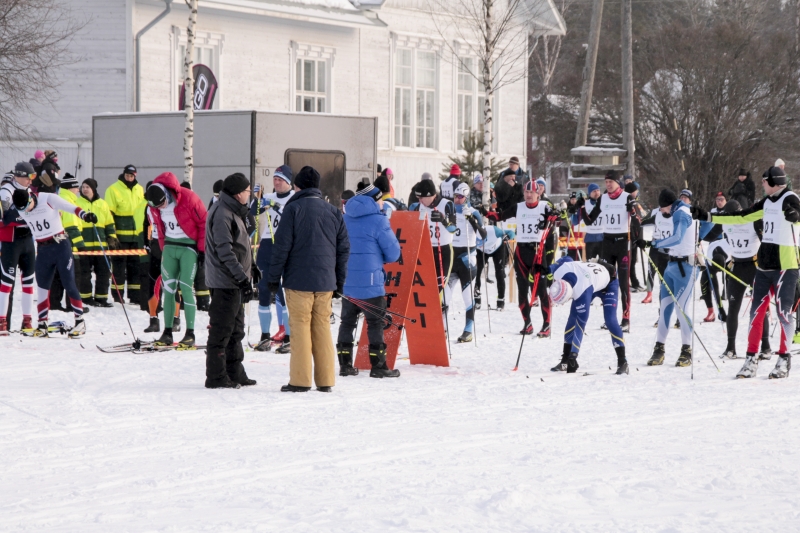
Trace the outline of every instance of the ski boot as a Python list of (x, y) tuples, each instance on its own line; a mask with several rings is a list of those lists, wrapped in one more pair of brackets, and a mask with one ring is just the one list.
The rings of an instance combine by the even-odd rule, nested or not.
[(654, 328), (658, 328), (659, 324), (659, 322), (657, 319), (653, 326)]
[(551, 330), (550, 325), (549, 323), (544, 323), (541, 329), (537, 334), (538, 339), (539, 338), (550, 338), (551, 334)]
[(708, 308), (706, 317), (703, 320), (703, 322), (708, 323), (714, 322), (716, 319), (715, 313), (713, 308)]
[(618, 367), (615, 373), (616, 375), (629, 374), (629, 368), (625, 353), (625, 347), (624, 346), (620, 347), (616, 347), (615, 350), (617, 355), (618, 361)]
[(522, 335), (529, 335), (533, 334), (533, 326), (531, 322), (526, 322), (522, 330), (520, 330), (519, 334)]
[(353, 353), (354, 343), (341, 343), (337, 345), (337, 351), (340, 367), (339, 376), (353, 376), (358, 375), (359, 371), (353, 365)]
[(779, 354), (778, 360), (775, 368), (771, 371), (769, 375), (769, 379), (779, 379), (788, 377), (791, 366), (791, 354), (785, 354), (783, 355)]
[(369, 345), (369, 356), (372, 367), (370, 373), (370, 377), (375, 378), (387, 378), (400, 377), (400, 373), (399, 370), (390, 370), (386, 364), (386, 346), (385, 344), (378, 345)]
[(161, 330), (160, 326), (160, 322), (158, 317), (150, 317), (150, 325), (145, 329), (144, 330), (145, 333), (153, 333), (157, 332)]
[(680, 354), (678, 359), (675, 365), (677, 367), (686, 367), (692, 365), (692, 353), (690, 345), (682, 345)]
[(40, 337), (44, 338), (49, 337), (49, 326), (47, 321), (39, 321), (38, 326), (33, 332), (33, 337)]
[(275, 353), (280, 354), (290, 354), (291, 352), (290, 339), (290, 335), (286, 335), (283, 340), (281, 346), (275, 350)]
[(479, 309), (481, 308), (481, 304), (482, 302), (480, 289), (476, 287), (474, 293), (474, 307), (475, 309)]
[(180, 317), (175, 317), (173, 323), (172, 331), (175, 332), (180, 332), (181, 330), (181, 322)]
[(762, 346), (762, 347), (758, 355), (759, 356), (759, 360), (770, 360), (773, 353), (773, 352), (769, 346)]
[(567, 360), (567, 364), (566, 373), (576, 373), (579, 367), (577, 360), (578, 353), (571, 353)]
[(727, 314), (724, 308), (720, 306), (718, 310), (720, 321), (725, 322), (727, 321)]
[(643, 299), (641, 303), (643, 304), (647, 304), (652, 303), (652, 291), (648, 291), (646, 294), (645, 298)]
[(0, 336), (9, 336), (8, 323), (6, 318), (4, 317), (0, 317)]
[(720, 357), (721, 358), (733, 359), (737, 359), (738, 357), (736, 353), (735, 348), (728, 347), (723, 353)]
[(604, 323), (601, 325), (601, 329), (604, 330), (608, 330), (608, 326)]
[(621, 328), (624, 333), (630, 333), (630, 320), (627, 318), (623, 318), (621, 324), (620, 323)]
[(155, 341), (154, 344), (156, 346), (172, 346), (174, 342), (172, 332), (173, 334), (173, 328), (165, 328), (163, 333), (160, 338)]
[(193, 329), (187, 328), (186, 332), (182, 340), (178, 342), (177, 348), (178, 350), (194, 349), (196, 341)]
[(673, 327), (675, 328), (673, 329), (680, 329), (680, 323), (679, 319), (676, 319), (676, 321)]
[(659, 366), (663, 364), (665, 355), (665, 344), (658, 342), (656, 342), (654, 347), (652, 356), (647, 362), (647, 366)]
[(31, 331), (34, 329), (32, 324), (32, 320), (30, 316), (24, 316), (23, 319), (21, 326), (21, 330), (26, 331)]
[(757, 373), (758, 365), (758, 358), (755, 354), (751, 353), (747, 353), (746, 359), (744, 365), (736, 376), (737, 379), (743, 379), (756, 377)]
[(504, 299), (498, 299), (496, 303), (496, 310), (499, 311), (503, 311), (504, 309)]
[(473, 341), (473, 336), (472, 332), (466, 331), (465, 331), (457, 338), (457, 343), (468, 343)]
[(82, 318), (78, 318), (75, 322), (74, 326), (68, 333), (68, 338), (77, 338), (82, 336), (86, 334), (86, 329), (85, 320)]
[(104, 308), (112, 308), (113, 304), (111, 303), (106, 299), (99, 300), (95, 298), (94, 301), (94, 305), (95, 307)]
[(206, 379), (205, 384), (205, 388), (213, 389), (220, 388), (225, 388), (240, 389), (241, 385), (237, 383), (232, 381), (226, 374), (224, 377), (217, 379)]
[(563, 372), (567, 370), (567, 365), (569, 356), (571, 352), (571, 344), (564, 343), (564, 349), (561, 360), (559, 363), (550, 369), (553, 372)]
[(259, 341), (254, 348), (255, 351), (266, 352), (270, 351), (272, 341), (271, 337), (269, 333), (262, 333)]
[(285, 327), (281, 325), (278, 330), (274, 336), (272, 336), (272, 340), (273, 344), (279, 344), (283, 342), (286, 336), (286, 332)]

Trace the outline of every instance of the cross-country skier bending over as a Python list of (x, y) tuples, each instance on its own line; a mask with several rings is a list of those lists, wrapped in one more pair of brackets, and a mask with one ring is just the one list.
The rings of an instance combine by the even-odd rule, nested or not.
[(35, 263), (35, 274), (37, 290), (39, 324), (33, 335), (37, 337), (48, 337), (49, 291), (56, 271), (58, 271), (72, 308), (76, 324), (69, 333), (70, 338), (83, 335), (86, 330), (83, 315), (82, 301), (75, 281), (72, 248), (62, 225), (59, 211), (73, 213), (86, 222), (95, 224), (99, 221), (94, 213), (87, 212), (52, 193), (33, 194), (27, 189), (16, 189), (13, 194), (13, 203), (16, 209), (11, 211), (12, 220), (19, 216), (25, 221), (37, 242), (38, 250)]
[(561, 305), (572, 298), (572, 303), (565, 331), (563, 353), (560, 363), (550, 370), (575, 373), (579, 367), (577, 359), (581, 346), (592, 302), (596, 298), (600, 298), (603, 305), (604, 319), (609, 331), (617, 357), (617, 375), (627, 374), (628, 370), (623, 333), (617, 318), (617, 307), (619, 299), (619, 282), (614, 267), (602, 261), (586, 263), (574, 261), (566, 255), (549, 268), (554, 279), (548, 293), (554, 305)]
[(652, 355), (647, 364), (651, 366), (662, 365), (664, 361), (666, 340), (669, 332), (669, 326), (676, 300), (682, 310), (678, 310), (678, 318), (680, 322), (682, 345), (680, 354), (675, 366), (691, 366), (692, 356), (690, 343), (693, 325), (687, 320), (689, 307), (696, 278), (695, 255), (696, 238), (695, 229), (689, 206), (677, 199), (674, 192), (664, 188), (659, 195), (659, 205), (662, 213), (670, 213), (673, 223), (672, 234), (664, 238), (653, 242), (653, 247), (668, 250), (669, 261), (663, 275), (664, 281), (660, 289), (660, 313), (657, 332), (657, 338)]

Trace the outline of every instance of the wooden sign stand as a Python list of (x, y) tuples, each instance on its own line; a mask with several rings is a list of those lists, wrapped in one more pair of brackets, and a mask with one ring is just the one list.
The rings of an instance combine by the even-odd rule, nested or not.
[[(393, 326), (400, 323), (406, 331), (410, 363), (449, 367), (449, 362), (441, 303), (436, 278), (436, 271), (429, 229), (424, 216), (415, 211), (398, 211), (393, 213), (390, 221), (401, 248), (400, 258), (397, 262), (385, 265), (386, 277), (387, 309), (415, 320), (415, 324), (394, 315), (390, 317), (393, 325), (384, 330), (384, 341), (386, 345), (386, 361), (389, 368), (394, 368), (403, 331)], [(370, 369), (367, 329), (367, 325), (363, 322), (355, 364), (356, 368), (364, 370)]]

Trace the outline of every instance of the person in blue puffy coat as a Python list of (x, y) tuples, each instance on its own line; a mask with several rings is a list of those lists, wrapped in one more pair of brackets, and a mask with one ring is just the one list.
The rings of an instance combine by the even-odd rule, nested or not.
[(399, 371), (389, 369), (386, 364), (386, 346), (383, 335), (386, 300), (384, 287), (386, 274), (383, 268), (384, 264), (398, 261), (401, 251), (398, 241), (390, 226), (389, 220), (382, 212), (381, 190), (372, 185), (368, 185), (358, 191), (355, 196), (347, 201), (344, 219), (350, 239), (351, 249), (343, 295), (341, 321), (338, 336), (337, 350), (340, 366), (340, 376), (357, 375), (359, 371), (353, 367), (354, 335), (360, 313), (364, 311), (368, 329), (370, 363), (372, 367), (369, 377), (399, 377)]

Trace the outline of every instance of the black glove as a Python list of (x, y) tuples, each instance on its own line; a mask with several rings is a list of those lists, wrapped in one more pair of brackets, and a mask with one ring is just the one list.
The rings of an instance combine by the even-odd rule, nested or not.
[(91, 212), (83, 212), (82, 217), (81, 217), (83, 221), (93, 224), (96, 224), (98, 221), (97, 215)]
[(262, 277), (260, 269), (257, 267), (253, 267), (252, 270), (252, 277), (253, 285), (258, 285)]
[(242, 303), (247, 303), (253, 299), (253, 294), (254, 294), (252, 285), (249, 279), (243, 281), (238, 284), (239, 290), (241, 291), (241, 295)]
[(429, 216), (430, 221), (440, 223), (444, 223), (446, 220), (445, 215), (441, 211), (435, 210), (430, 213), (430, 218)]
[(785, 220), (791, 223), (795, 223), (800, 222), (800, 213), (795, 209), (791, 207), (787, 207), (784, 211)]
[(648, 244), (645, 240), (641, 239), (640, 238), (637, 242), (636, 240), (636, 246), (643, 250), (645, 249)]
[(343, 293), (343, 285), (338, 285), (337, 283), (337, 287), (332, 296), (333, 299), (339, 299), (342, 297)]
[(267, 283), (267, 288), (270, 293), (274, 295), (278, 292), (280, 287), (279, 283)]
[(548, 217), (547, 215), (541, 219), (537, 225), (538, 230), (544, 230), (548, 223)]
[(585, 200), (583, 196), (578, 196), (574, 205), (579, 209), (585, 205)]
[(534, 273), (538, 273), (543, 276), (547, 276), (549, 273), (549, 269), (546, 265), (542, 264), (534, 264), (532, 269)]
[(120, 248), (120, 243), (118, 239), (114, 236), (108, 236), (107, 239), (108, 248), (112, 250), (116, 250)]
[(628, 213), (634, 214), (635, 212), (635, 206), (636, 202), (635, 198), (629, 196), (626, 202), (626, 209)]
[(706, 221), (710, 221), (708, 212), (702, 208), (698, 206), (691, 206), (690, 209), (693, 218), (697, 220)]
[(203, 252), (198, 252), (198, 258), (197, 256), (198, 262), (198, 267), (205, 264), (205, 253)]

